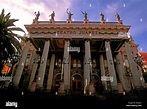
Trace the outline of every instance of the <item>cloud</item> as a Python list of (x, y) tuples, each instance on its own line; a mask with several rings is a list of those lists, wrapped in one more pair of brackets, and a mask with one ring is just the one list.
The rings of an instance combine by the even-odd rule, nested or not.
[(11, 12), (11, 18), (20, 19), (14, 24), (18, 27), (21, 27), (23, 29), (27, 32), (24, 26), (26, 24), (31, 24), (33, 20), (35, 17), (34, 12), (36, 11), (40, 11), (40, 16), (39, 20), (48, 20), (50, 19), (49, 16), (54, 10), (55, 12), (55, 20), (60, 20), (65, 19), (66, 11), (67, 7), (70, 7), (71, 5), (72, 0), (57, 0), (59, 1), (51, 0), (20, 0), (1, 0), (0, 6), (0, 10), (5, 9), (5, 13)]
[(113, 3), (111, 4), (107, 4), (106, 9), (104, 11), (106, 15), (106, 18), (110, 20), (110, 21), (114, 19), (115, 13), (117, 12), (119, 5), (118, 3)]

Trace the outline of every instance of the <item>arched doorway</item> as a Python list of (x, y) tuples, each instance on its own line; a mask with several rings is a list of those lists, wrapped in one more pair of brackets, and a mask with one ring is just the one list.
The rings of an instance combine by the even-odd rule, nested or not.
[(92, 83), (94, 84), (95, 92), (97, 93), (101, 93), (102, 91), (102, 84), (99, 76), (97, 75), (92, 75)]
[(81, 93), (82, 93), (82, 79), (80, 75), (73, 75), (72, 78), (72, 93), (76, 94)]

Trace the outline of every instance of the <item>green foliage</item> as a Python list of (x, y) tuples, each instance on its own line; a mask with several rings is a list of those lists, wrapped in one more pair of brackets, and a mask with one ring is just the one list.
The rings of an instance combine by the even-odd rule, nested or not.
[(24, 30), (20, 28), (15, 26), (14, 24), (17, 20), (18, 22), (18, 19), (12, 19), (10, 18), (11, 16), (10, 12), (5, 15), (5, 11), (3, 8), (0, 14), (0, 64), (3, 64), (3, 61), (8, 59), (9, 56), (16, 52), (21, 53), (21, 45), (19, 41), (19, 39), (23, 39), (24, 38), (19, 35), (13, 32), (16, 31), (20, 31), (25, 33), (25, 31)]

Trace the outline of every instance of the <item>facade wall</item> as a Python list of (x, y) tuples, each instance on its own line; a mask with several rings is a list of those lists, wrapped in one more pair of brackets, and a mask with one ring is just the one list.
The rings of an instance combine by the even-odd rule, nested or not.
[[(133, 42), (132, 37), (128, 38), (129, 37), (118, 37), (118, 35), (107, 35), (111, 32), (118, 31), (117, 29), (108, 28), (104, 24), (104, 29), (99, 30), (104, 33), (104, 37), (87, 35), (85, 32), (77, 34), (73, 33), (69, 35), (69, 31), (71, 31), (71, 26), (65, 25), (67, 26), (63, 28), (70, 28), (62, 33), (63, 37), (61, 39), (59, 30), (55, 28), (56, 32), (58, 30), (58, 34), (51, 38), (49, 33), (45, 38), (39, 36), (39, 31), (46, 31), (46, 29), (42, 29), (36, 30), (31, 28), (30, 32), (38, 31), (38, 33), (32, 33), (28, 39), (35, 49), (27, 49), (29, 45), (24, 46), (25, 53), (22, 53), (22, 56), (26, 56), (24, 61), (23, 59), (24, 67), (17, 67), (16, 69), (20, 71), (24, 72), (25, 65), (30, 67), (26, 67), (27, 79), (23, 80), (23, 84), (19, 84), (19, 81), (13, 82), (17, 85), (18, 83), (22, 88), (24, 83), (27, 84), (26, 86), (29, 91), (33, 92), (37, 90), (45, 91), (56, 94), (69, 93), (91, 94), (106, 93), (114, 92), (118, 93), (129, 92), (132, 90), (141, 90), (144, 86), (144, 82), (142, 78), (142, 71), (140, 67), (133, 59), (138, 52), (137, 47), (139, 46)], [(92, 30), (92, 27), (88, 27), (86, 24), (81, 30), (75, 29), (80, 27), (84, 24), (80, 24), (74, 29), (73, 27), (72, 31), (85, 31), (84, 28), (87, 27), (87, 31), (93, 31), (93, 35), (99, 32), (94, 29), (95, 31)], [(15, 75), (14, 81), (22, 76), (23, 75)], [(52, 24), (52, 28), (57, 26)], [(119, 29), (123, 32), (127, 30)], [(30, 54), (30, 58), (27, 58), (28, 54)], [(54, 31), (51, 27), (50, 31)], [(97, 28), (95, 25), (93, 28)], [(22, 64), (21, 62), (17, 64)], [(26, 28), (29, 30), (29, 27)]]

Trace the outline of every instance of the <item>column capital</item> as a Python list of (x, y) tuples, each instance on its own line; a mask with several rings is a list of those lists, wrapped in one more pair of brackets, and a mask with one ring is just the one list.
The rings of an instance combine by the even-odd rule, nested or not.
[(104, 41), (108, 41), (107, 42), (111, 40), (111, 38), (105, 38)]
[(53, 39), (47, 38), (45, 38), (45, 41), (51, 41)]
[(84, 41), (91, 41), (91, 39), (87, 38), (85, 38)]
[(30, 41), (32, 39), (28, 38), (24, 38), (23, 40), (26, 42)]
[(64, 40), (65, 42), (69, 41), (69, 43), (71, 39), (69, 38), (65, 38)]

